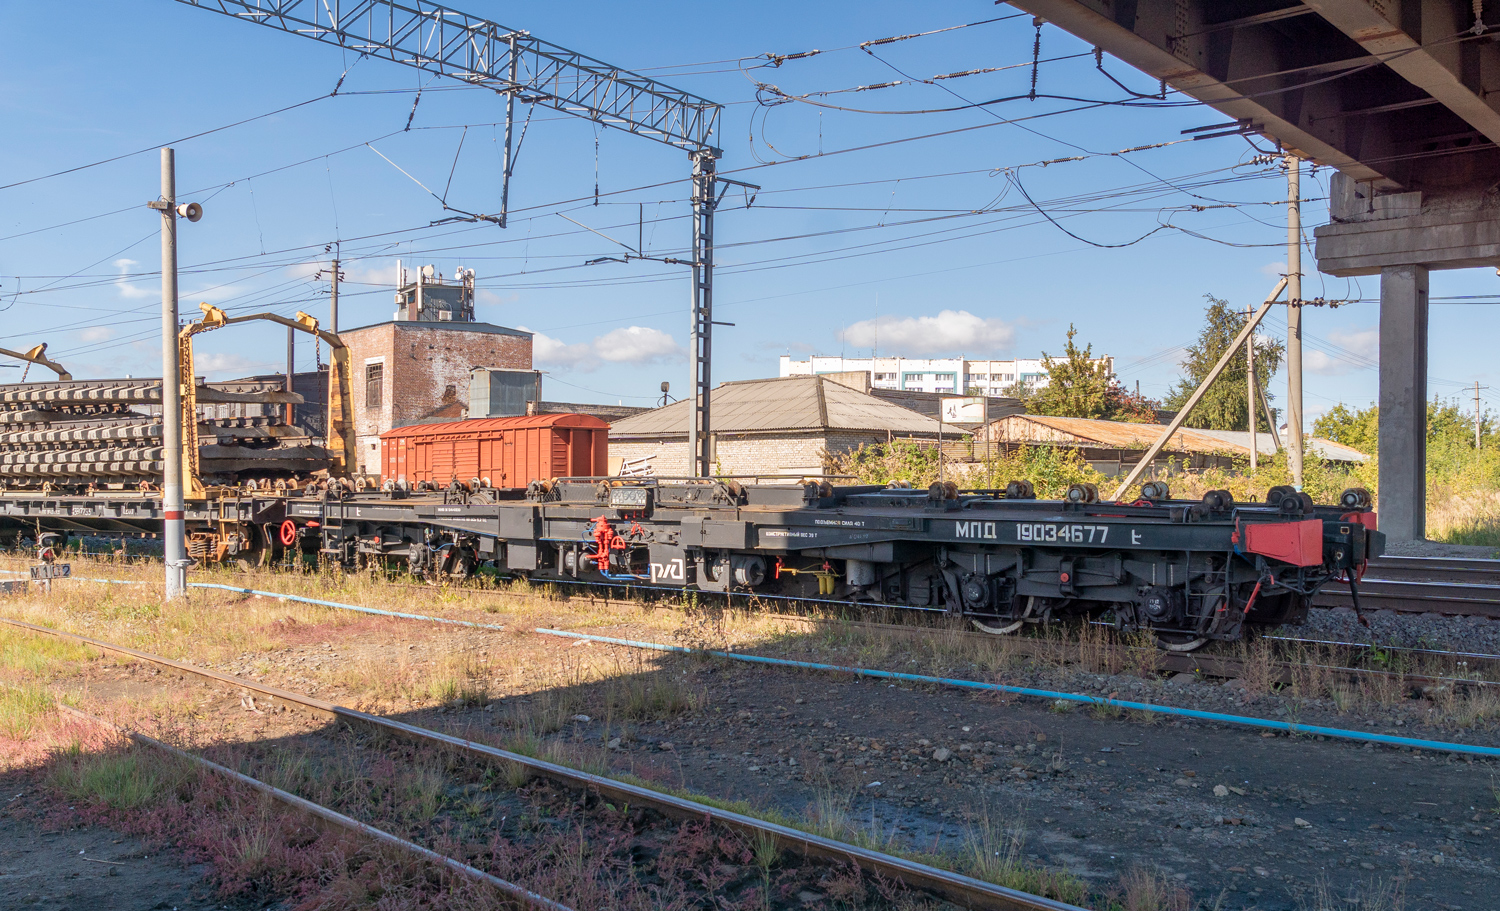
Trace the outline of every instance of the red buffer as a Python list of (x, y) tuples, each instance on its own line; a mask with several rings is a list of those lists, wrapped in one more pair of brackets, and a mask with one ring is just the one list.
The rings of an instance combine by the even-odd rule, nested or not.
[(1245, 551), (1257, 554), (1297, 566), (1317, 566), (1323, 562), (1323, 520), (1309, 519), (1304, 521), (1268, 524), (1246, 524), (1242, 529), (1245, 539)]

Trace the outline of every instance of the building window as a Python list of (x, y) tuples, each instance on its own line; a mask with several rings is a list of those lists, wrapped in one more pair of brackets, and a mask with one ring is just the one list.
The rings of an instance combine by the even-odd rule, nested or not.
[(383, 364), (370, 364), (366, 366), (365, 391), (365, 407), (370, 408), (380, 408), (383, 403)]

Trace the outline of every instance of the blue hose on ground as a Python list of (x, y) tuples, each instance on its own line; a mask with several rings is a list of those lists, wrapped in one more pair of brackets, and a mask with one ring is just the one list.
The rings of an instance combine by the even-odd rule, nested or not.
[(417, 620), (463, 626), (480, 629), (503, 630), (504, 626), (487, 624), (423, 615), (382, 610), (280, 593), (268, 592), (213, 583), (189, 582), (189, 587), (215, 589), (287, 600), (383, 616)]
[[(1362, 742), (1500, 758), (1500, 748), (1402, 737), (1278, 721), (1071, 693), (924, 675), (859, 668), (741, 654), (716, 650), (700, 650), (705, 654), (745, 662), (803, 669), (853, 674), (857, 676), (906, 681), (1013, 694), (1092, 705), (1149, 712), (1229, 724)], [(689, 654), (699, 651), (688, 647), (621, 639), (536, 627), (536, 633), (651, 650)]]

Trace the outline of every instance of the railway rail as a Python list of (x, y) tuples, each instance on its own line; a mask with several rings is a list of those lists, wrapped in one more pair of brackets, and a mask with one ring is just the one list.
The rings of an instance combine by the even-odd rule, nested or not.
[[(1359, 607), (1366, 610), (1388, 610), (1399, 613), (1429, 613), (1459, 617), (1479, 617), (1500, 621), (1500, 560), (1454, 558), (1381, 556), (1369, 561), (1364, 577), (1358, 584)], [(1327, 586), (1313, 600), (1311, 606), (1325, 608), (1351, 608), (1355, 605), (1346, 587)]]
[(696, 822), (708, 820), (748, 839), (768, 839), (780, 850), (794, 852), (812, 859), (852, 864), (865, 872), (975, 911), (1085, 911), (1076, 906), (988, 883), (971, 877), (823, 837), (694, 801), (432, 730), (364, 712), (314, 697), (235, 677), (94, 638), (0, 617), (0, 624), (39, 635), (57, 638), (209, 681), (276, 702), (377, 731), (405, 741), (455, 752), (480, 763), (510, 763), (523, 767), (529, 774), (575, 790), (595, 793), (609, 800), (649, 808), (673, 819)]
[(288, 792), (159, 740), (81, 711), (59, 702), (58, 708), (65, 713), (104, 728), (113, 730), (135, 743), (164, 753), (248, 787), (327, 823), (373, 840), (400, 852), (420, 858), (460, 877), (492, 887), (524, 907), (540, 909), (544, 911), (573, 911), (568, 907), (455, 859), (396, 836), (331, 809)]

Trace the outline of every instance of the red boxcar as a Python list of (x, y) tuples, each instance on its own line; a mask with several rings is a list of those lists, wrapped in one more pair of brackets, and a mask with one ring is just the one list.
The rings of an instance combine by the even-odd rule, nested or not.
[(485, 479), (496, 488), (525, 488), (531, 481), (566, 476), (601, 476), (608, 473), (608, 423), (594, 416), (577, 414), (550, 414), (503, 418), (485, 418), (393, 428), (381, 436), (383, 480), (404, 480), (411, 485), (424, 481), (443, 487), (455, 479), (465, 483), (475, 478)]

